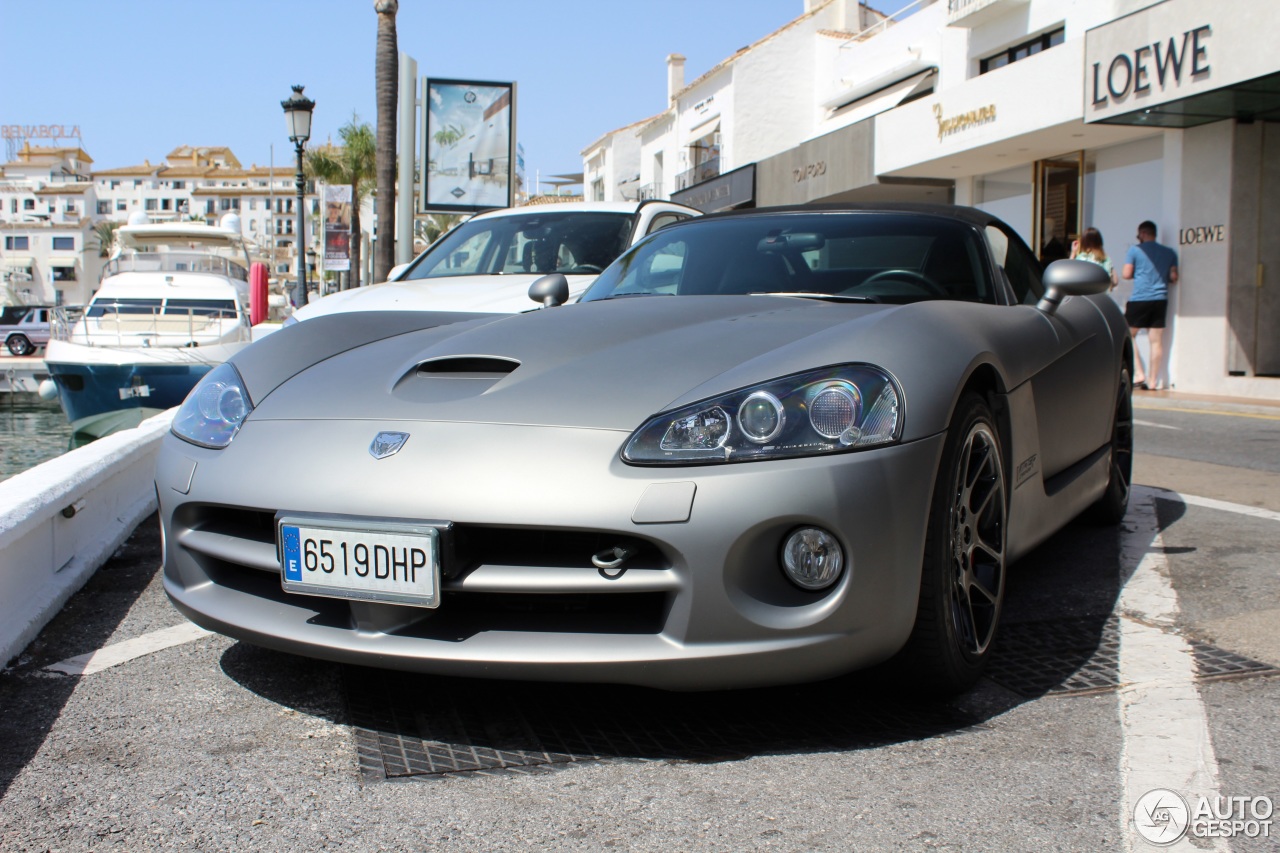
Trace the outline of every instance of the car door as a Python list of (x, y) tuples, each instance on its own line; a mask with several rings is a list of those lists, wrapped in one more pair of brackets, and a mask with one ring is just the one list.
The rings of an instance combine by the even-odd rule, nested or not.
[[(1025, 348), (1011, 357), (1020, 359), (1034, 396), (1040, 453), (1040, 466), (1046, 479), (1064, 471), (1108, 442), (1115, 395), (1114, 346), (1106, 319), (1090, 297), (1067, 297), (1052, 316), (1034, 307), (1043, 294), (1039, 263), (1016, 235), (1002, 225), (987, 227), (988, 244), (1020, 303), (1011, 309), (1024, 314), (1027, 322), (1037, 327), (1037, 346)], [(992, 233), (993, 228), (1000, 232), (999, 237)]]

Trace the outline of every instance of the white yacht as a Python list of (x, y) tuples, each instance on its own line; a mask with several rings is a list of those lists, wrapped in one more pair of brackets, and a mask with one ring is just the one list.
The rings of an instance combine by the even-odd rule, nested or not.
[(205, 373), (251, 342), (249, 299), (249, 257), (235, 217), (226, 217), (218, 227), (195, 222), (124, 225), (116, 233), (116, 241), (100, 287), (79, 318), (56, 324), (44, 357), (52, 382), (41, 391), (47, 396), (56, 395), (78, 439), (90, 439), (139, 424), (143, 419), (177, 405)]

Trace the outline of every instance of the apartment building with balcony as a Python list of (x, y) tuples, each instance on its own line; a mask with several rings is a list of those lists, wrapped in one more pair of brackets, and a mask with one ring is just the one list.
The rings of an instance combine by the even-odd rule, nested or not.
[(300, 252), (296, 231), (297, 197), (294, 166), (243, 166), (229, 147), (178, 146), (160, 162), (93, 170), (93, 160), (81, 148), (25, 146), (0, 168), (0, 275), (3, 279), (2, 301), (59, 304), (85, 304), (95, 291), (105, 262), (93, 227), (104, 220), (123, 224), (138, 212), (154, 222), (196, 220), (220, 224), (226, 214), (235, 213), (252, 256), (267, 263), (272, 275), (292, 279), (307, 249), (320, 246), (310, 224), (319, 221), (316, 187), (308, 185), (306, 199), (309, 235)]
[[(805, 0), (801, 16), (720, 62), (690, 83), (685, 80), (685, 56), (671, 53), (666, 59), (668, 104), (661, 113), (608, 133), (583, 151), (585, 174), (602, 178), (594, 190), (606, 200), (630, 198), (667, 198), (711, 210), (754, 205), (754, 166), (760, 159), (787, 149), (814, 131), (810, 102), (824, 51), (886, 17), (856, 0)], [(590, 197), (593, 187), (588, 177), (587, 190)]]
[(0, 301), (19, 304), (76, 304), (84, 290), (86, 281), (96, 282), (101, 269), (95, 251), (85, 252), (92, 243), (91, 211), (94, 199), (91, 178), (92, 158), (79, 147), (35, 147), (28, 145), (16, 153), (14, 161), (0, 165)]

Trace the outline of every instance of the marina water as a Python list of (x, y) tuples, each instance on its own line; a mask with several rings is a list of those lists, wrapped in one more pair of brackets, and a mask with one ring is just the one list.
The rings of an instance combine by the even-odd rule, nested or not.
[(70, 448), (71, 428), (58, 403), (42, 401), (33, 394), (0, 394), (0, 480), (4, 480), (22, 471), (65, 453)]

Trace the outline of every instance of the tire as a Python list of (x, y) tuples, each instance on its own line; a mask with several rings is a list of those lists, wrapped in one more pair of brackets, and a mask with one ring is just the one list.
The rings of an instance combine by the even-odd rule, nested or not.
[(7, 347), (14, 356), (27, 356), (34, 352), (36, 349), (25, 335), (19, 333), (9, 337), (6, 342)]
[(899, 657), (914, 692), (948, 696), (970, 688), (982, 674), (995, 640), (1004, 597), (1008, 503), (1007, 488), (1000, 434), (990, 407), (983, 397), (970, 393), (962, 397), (949, 428), (935, 487), (928, 521), (917, 616), (911, 636)]
[(1133, 439), (1132, 390), (1129, 371), (1126, 367), (1121, 373), (1112, 427), (1109, 482), (1103, 496), (1082, 514), (1082, 519), (1089, 523), (1104, 526), (1117, 526), (1126, 515), (1129, 499), (1132, 473)]

